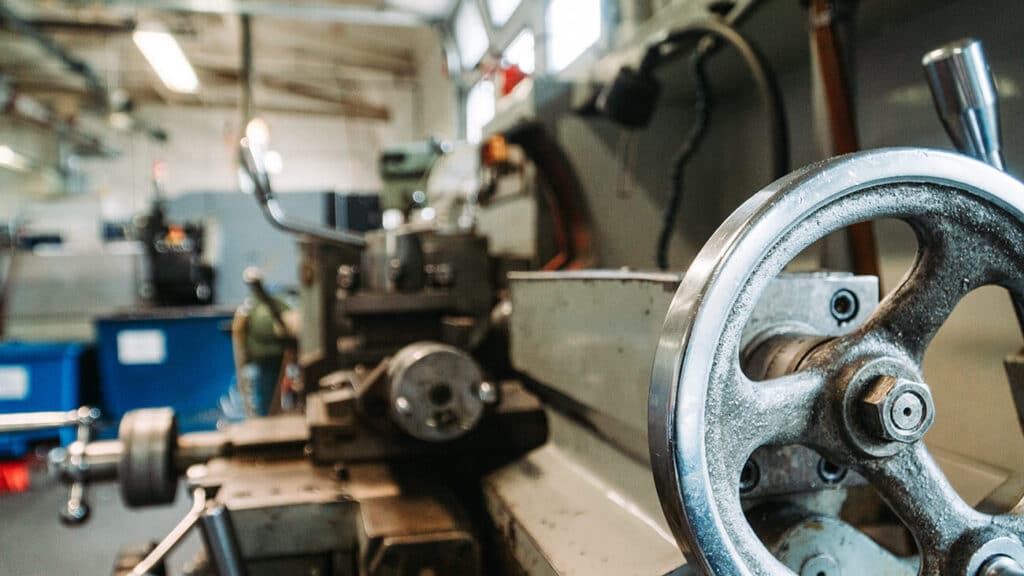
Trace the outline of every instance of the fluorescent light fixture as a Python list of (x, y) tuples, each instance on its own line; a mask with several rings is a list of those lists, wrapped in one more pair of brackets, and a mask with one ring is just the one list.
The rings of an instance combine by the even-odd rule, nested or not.
[(199, 81), (196, 74), (177, 41), (168, 31), (158, 28), (138, 29), (132, 35), (134, 42), (166, 87), (173, 92), (182, 93), (196, 93), (199, 87)]
[(26, 157), (10, 148), (8, 145), (0, 145), (0, 167), (19, 172), (28, 172), (31, 168), (31, 161)]

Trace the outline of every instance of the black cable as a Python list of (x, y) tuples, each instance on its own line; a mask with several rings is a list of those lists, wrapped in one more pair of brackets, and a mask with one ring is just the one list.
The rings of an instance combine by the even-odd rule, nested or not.
[(657, 247), (657, 265), (661, 270), (669, 269), (668, 252), (674, 226), (683, 196), (684, 176), (685, 165), (697, 150), (706, 131), (713, 102), (710, 86), (704, 65), (708, 51), (697, 51), (691, 58), (691, 72), (696, 83), (695, 90), (696, 101), (694, 107), (694, 119), (686, 138), (673, 157), (671, 181), (672, 189), (668, 204), (663, 214), (663, 220)]
[[(790, 152), (785, 111), (777, 81), (762, 55), (743, 35), (722, 20), (709, 19), (692, 23), (670, 33), (665, 37), (647, 48), (640, 66), (640, 75), (652, 74), (654, 67), (672, 53), (663, 49), (695, 36), (716, 38), (732, 46), (741, 56), (751, 77), (754, 82), (768, 118), (768, 138), (770, 149), (772, 181), (788, 173)], [(682, 195), (682, 169), (691, 156), (707, 128), (696, 121), (676, 156), (673, 166), (672, 179), (673, 188), (669, 204), (666, 208), (657, 256), (658, 266), (666, 270), (668, 266), (667, 250)], [(701, 60), (713, 52), (716, 46), (701, 42), (696, 49), (693, 72), (698, 84), (698, 90), (704, 89), (706, 98), (709, 91)], [(701, 97), (698, 93), (698, 107)]]

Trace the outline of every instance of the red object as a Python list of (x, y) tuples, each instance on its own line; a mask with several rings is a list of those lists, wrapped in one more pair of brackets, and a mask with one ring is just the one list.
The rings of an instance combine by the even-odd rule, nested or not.
[(503, 75), (502, 90), (502, 96), (507, 95), (523, 80), (528, 76), (515, 64), (502, 68), (501, 71)]
[(30, 478), (28, 460), (17, 460), (19, 461), (0, 462), (0, 493), (11, 492), (22, 492), (27, 491), (30, 486)]

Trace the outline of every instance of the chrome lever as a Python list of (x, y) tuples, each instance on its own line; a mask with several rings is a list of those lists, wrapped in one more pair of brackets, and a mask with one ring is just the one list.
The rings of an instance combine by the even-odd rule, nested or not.
[(983, 161), (1001, 170), (1005, 170), (1001, 147), (1001, 138), (996, 87), (981, 42), (974, 39), (967, 38), (943, 46), (929, 52), (923, 57), (922, 62), (937, 112), (954, 144), (960, 152)]
[(243, 138), (239, 145), (240, 174), (249, 180), (241, 182), (243, 189), (251, 187), (265, 217), (272, 226), (286, 232), (309, 237), (332, 244), (363, 248), (367, 244), (361, 234), (334, 229), (303, 221), (289, 219), (278, 201), (270, 183), (269, 173), (266, 169), (260, 146), (253, 143), (247, 138)]
[(152, 551), (132, 569), (129, 576), (149, 576), (184, 539), (195, 526), (200, 527), (205, 545), (217, 574), (221, 576), (244, 576), (247, 572), (239, 550), (230, 514), (224, 506), (209, 500), (206, 488), (200, 486), (193, 489), (193, 504), (189, 511)]
[(206, 489), (200, 487), (195, 489), (193, 493), (193, 504), (188, 513), (182, 519), (147, 556), (132, 569), (129, 576), (149, 576), (153, 571), (201, 520), (206, 509), (207, 501)]
[(87, 500), (88, 463), (85, 456), (86, 449), (89, 443), (93, 427), (100, 417), (100, 410), (89, 407), (82, 407), (71, 411), (10, 414), (0, 416), (0, 433), (53, 429), (73, 426), (77, 427), (77, 439), (66, 448), (56, 448), (50, 452), (49, 459), (52, 467), (59, 469), (60, 473), (71, 482), (68, 498), (60, 513), (60, 518), (65, 524), (76, 525), (83, 523), (88, 517), (90, 511)]

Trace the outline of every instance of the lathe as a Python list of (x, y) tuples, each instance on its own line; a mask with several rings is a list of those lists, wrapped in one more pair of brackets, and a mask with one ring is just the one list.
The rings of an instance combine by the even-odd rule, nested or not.
[[(980, 286), (999, 285), (1010, 292), (1019, 319), (1024, 308), (1024, 184), (1003, 172), (992, 81), (977, 42), (946, 46), (924, 58), (936, 103), (962, 154), (912, 148), (865, 151), (800, 168), (752, 196), (720, 226), (683, 274), (630, 271), (519, 272), (508, 275), (510, 314), (489, 280), (486, 244), (471, 234), (401, 231), (365, 238), (290, 223), (276, 207), (257, 149), (243, 149), (254, 187), (276, 223), (304, 237), (302, 353), (308, 390), (304, 413), (254, 419), (213, 432), (178, 435), (170, 410), (141, 410), (123, 418), (118, 441), (87, 441), (92, 411), (22, 420), (21, 425), (79, 425), (80, 439), (54, 461), (72, 490), (66, 517), (81, 518), (87, 482), (116, 479), (126, 505), (137, 507), (171, 502), (183, 477), (194, 505), (165, 540), (119, 562), (116, 574), (158, 574), (164, 557), (195, 527), (206, 543), (190, 574), (451, 575), (512, 574), (737, 574), (823, 576), (862, 574), (990, 576), (1024, 575), (1024, 479), (1014, 477), (975, 507), (958, 495), (921, 440), (939, 415), (921, 365), (930, 342), (959, 301)], [(910, 224), (920, 245), (914, 266), (883, 299), (875, 276), (835, 272), (787, 273), (786, 266), (813, 243), (852, 224), (894, 218)], [(1024, 360), (1011, 355), (1006, 368), (1024, 427)], [(510, 369), (479, 346), (496, 330), (507, 330)]]

